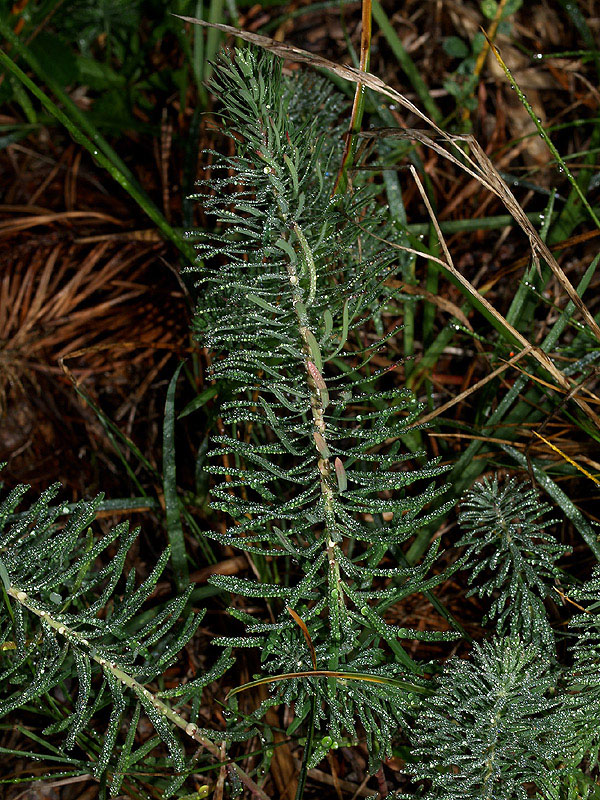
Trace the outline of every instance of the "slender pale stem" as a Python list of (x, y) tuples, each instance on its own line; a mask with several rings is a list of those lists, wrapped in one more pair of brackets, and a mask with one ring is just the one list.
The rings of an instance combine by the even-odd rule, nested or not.
[[(335, 600), (337, 607), (331, 617), (332, 638), (337, 642), (341, 639), (340, 617), (343, 607), (343, 595), (341, 591), (341, 580), (337, 552), (338, 543), (336, 543), (334, 505), (334, 470), (329, 457), (325, 454), (327, 450), (322, 447), (319, 453), (318, 466), (320, 477), (320, 487), (325, 519), (325, 534), (327, 554), (329, 566), (329, 593)], [(327, 432), (325, 420), (326, 392), (311, 370), (311, 357), (310, 336), (315, 334), (310, 330), (310, 324), (295, 265), (290, 261), (286, 267), (292, 291), (292, 298), (306, 357), (306, 373), (310, 394), (311, 412), (315, 431), (319, 436), (327, 449)], [(330, 663), (330, 669), (337, 669), (339, 659), (334, 655)], [(303, 246), (307, 246), (305, 236), (297, 236)]]
[[(94, 651), (94, 647), (84, 635), (56, 619), (46, 611), (38, 608), (29, 596), (23, 591), (12, 585), (7, 590), (8, 594), (30, 612), (38, 617), (56, 632), (59, 636), (63, 637), (71, 644), (85, 651), (89, 657), (99, 664), (105, 672), (109, 673), (123, 685), (128, 687), (137, 695), (146, 698), (160, 714), (164, 716), (215, 757), (220, 759), (220, 749), (211, 741), (198, 733), (198, 729), (196, 725), (186, 720), (155, 695), (118, 666), (105, 658), (101, 654)], [(269, 800), (268, 796), (261, 790), (245, 771), (233, 762), (229, 767), (234, 770), (240, 779), (255, 795), (263, 800)]]

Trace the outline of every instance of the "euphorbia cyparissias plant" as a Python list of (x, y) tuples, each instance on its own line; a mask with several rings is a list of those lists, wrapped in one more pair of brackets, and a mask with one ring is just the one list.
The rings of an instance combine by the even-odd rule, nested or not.
[[(218, 60), (210, 86), (220, 101), (224, 130), (235, 142), (235, 155), (210, 152), (210, 172), (196, 197), (214, 221), (217, 233), (201, 233), (198, 288), (203, 299), (195, 322), (200, 341), (212, 351), (210, 377), (227, 385), (230, 398), (219, 407), (225, 432), (213, 438), (211, 473), (222, 478), (212, 489), (212, 505), (230, 515), (230, 528), (214, 538), (250, 553), (261, 571), (261, 580), (215, 575), (210, 582), (237, 595), (264, 599), (266, 615), (255, 616), (234, 608), (230, 612), (245, 625), (246, 633), (217, 640), (226, 647), (259, 647), (265, 672), (273, 676), (315, 669), (356, 674), (358, 679), (304, 677), (278, 681), (262, 709), (280, 702), (295, 705), (295, 727), (306, 718), (326, 735), (325, 742), (365, 731), (373, 768), (391, 752), (391, 740), (412, 700), (404, 684), (421, 680), (422, 667), (408, 655), (402, 640), (452, 636), (400, 628), (385, 621), (385, 609), (413, 593), (425, 591), (441, 579), (427, 577), (436, 548), (418, 566), (410, 567), (393, 555), (428, 518), (421, 510), (443, 491), (435, 482), (444, 470), (435, 460), (415, 465), (423, 453), (406, 455), (400, 441), (421, 410), (411, 393), (398, 389), (388, 378), (388, 369), (373, 370), (371, 363), (398, 329), (390, 324), (385, 308), (395, 293), (385, 283), (401, 266), (399, 251), (381, 241), (400, 237), (374, 203), (371, 188), (356, 181), (352, 193), (331, 197), (342, 144), (337, 118), (342, 104), (326, 82), (310, 75), (287, 78), (271, 55), (256, 56), (252, 50), (239, 50)], [(325, 753), (316, 746), (310, 762), (317, 763)], [(279, 572), (278, 558), (288, 566)]]

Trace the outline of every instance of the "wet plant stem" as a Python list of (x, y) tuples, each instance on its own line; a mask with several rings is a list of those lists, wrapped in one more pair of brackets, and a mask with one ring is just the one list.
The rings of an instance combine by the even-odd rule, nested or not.
[[(334, 507), (333, 470), (327, 446), (326, 434), (325, 409), (329, 402), (327, 390), (323, 378), (312, 360), (314, 356), (311, 350), (311, 340), (316, 339), (309, 326), (309, 321), (295, 264), (290, 261), (287, 268), (292, 294), (292, 300), (307, 361), (307, 380), (309, 388), (312, 417), (314, 425), (316, 447), (319, 452), (318, 467), (320, 475), (320, 485), (325, 521), (325, 534), (329, 572), (329, 593), (334, 601), (332, 605), (336, 612), (331, 622), (331, 633), (335, 642), (339, 642), (341, 638), (340, 618), (343, 607), (343, 597), (340, 587), (341, 581), (337, 550), (334, 515)], [(334, 670), (338, 668), (338, 657), (334, 654), (329, 662), (329, 668)], [(306, 243), (304, 237), (297, 231), (298, 238), (301, 244)]]
[[(84, 650), (92, 659), (102, 667), (103, 671), (109, 673), (124, 686), (126, 686), (139, 697), (144, 697), (146, 701), (152, 704), (157, 712), (183, 731), (192, 739), (213, 756), (220, 759), (220, 749), (210, 740), (198, 733), (198, 726), (187, 721), (159, 698), (147, 689), (130, 675), (95, 650), (89, 643), (84, 635), (56, 619), (46, 611), (37, 607), (32, 599), (23, 591), (10, 584), (6, 591), (8, 595), (38, 617), (46, 624), (69, 642)], [(233, 762), (229, 767), (236, 772), (240, 780), (254, 795), (262, 800), (270, 800), (245, 771)]]

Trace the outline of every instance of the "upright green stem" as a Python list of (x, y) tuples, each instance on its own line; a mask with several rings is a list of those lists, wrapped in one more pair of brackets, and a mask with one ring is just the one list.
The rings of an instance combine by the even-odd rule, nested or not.
[[(292, 293), (292, 301), (306, 358), (306, 371), (310, 397), (311, 410), (314, 427), (315, 445), (319, 453), (318, 466), (320, 477), (320, 485), (325, 521), (325, 536), (328, 562), (329, 566), (328, 580), (331, 633), (334, 641), (338, 643), (341, 639), (341, 621), (344, 605), (339, 564), (337, 554), (337, 537), (334, 510), (333, 468), (330, 459), (326, 436), (325, 410), (330, 401), (324, 380), (313, 361), (315, 357), (313, 349), (316, 338), (312, 332), (295, 261), (289, 259), (287, 265), (287, 271)], [(306, 270), (309, 276), (309, 290), (308, 299), (311, 303), (315, 297), (317, 276), (314, 258), (305, 235), (298, 224), (294, 223), (293, 230), (298, 240)], [(329, 669), (338, 669), (339, 660), (336, 648), (329, 660)], [(280, 215), (285, 219), (286, 213), (275, 191), (275, 198), (278, 205)]]
[(306, 740), (300, 772), (298, 777), (297, 792), (296, 790), (295, 800), (302, 800), (306, 783), (309, 762), (314, 736), (314, 723), (316, 711), (316, 696), (314, 693), (311, 698), (307, 725), (308, 725)]
[[(341, 640), (341, 619), (344, 607), (341, 579), (337, 553), (334, 507), (333, 470), (327, 445), (327, 431), (325, 419), (325, 409), (329, 401), (327, 390), (323, 378), (312, 361), (311, 339), (316, 340), (310, 328), (310, 324), (295, 264), (289, 260), (287, 270), (292, 292), (293, 303), (306, 357), (306, 372), (310, 395), (311, 410), (315, 433), (315, 444), (319, 452), (318, 467), (320, 475), (320, 485), (325, 521), (325, 534), (328, 563), (328, 585), (330, 600), (330, 614), (331, 634), (335, 643)], [(308, 722), (307, 736), (295, 800), (302, 800), (308, 772), (308, 765), (312, 749), (316, 708), (316, 696), (312, 695)], [(295, 225), (294, 230), (299, 241), (310, 275), (310, 285), (309, 298), (314, 299), (316, 288), (316, 271), (313, 257), (305, 237), (299, 226)], [(339, 659), (336, 647), (329, 660), (329, 669), (338, 669)]]
[[(341, 580), (337, 552), (338, 545), (335, 529), (333, 476), (334, 472), (329, 455), (326, 436), (325, 409), (328, 403), (328, 396), (326, 387), (322, 377), (312, 361), (311, 342), (315, 338), (311, 328), (295, 264), (289, 260), (287, 270), (292, 292), (293, 303), (306, 356), (306, 369), (317, 450), (319, 451), (318, 467), (320, 475), (320, 487), (325, 519), (325, 533), (327, 554), (329, 566), (329, 584), (332, 636), (335, 641), (341, 640), (341, 615), (343, 607), (343, 596), (340, 588)], [(296, 225), (295, 230), (304, 252), (308, 246), (305, 237)], [(330, 670), (338, 667), (338, 657), (335, 653), (329, 663)], [(310, 262), (314, 263), (310, 254)]]
[[(357, 143), (357, 135), (360, 131), (364, 112), (366, 86), (358, 83), (356, 87), (349, 130), (346, 136), (345, 146), (339, 171), (333, 188), (332, 195), (342, 194), (348, 186), (348, 173), (353, 164)], [(361, 52), (359, 69), (363, 72), (368, 72), (370, 61), (370, 51), (372, 28), (372, 0), (362, 0)]]
[(442, 122), (443, 116), (413, 60), (409, 54), (378, 0), (372, 0), (372, 10), (373, 16), (382, 33), (396, 58), (401, 69), (408, 78), (428, 115), (438, 124)]

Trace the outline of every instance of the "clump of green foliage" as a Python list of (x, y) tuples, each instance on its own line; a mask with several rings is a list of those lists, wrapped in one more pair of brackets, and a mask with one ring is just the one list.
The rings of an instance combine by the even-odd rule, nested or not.
[(526, 798), (525, 784), (538, 783), (563, 754), (565, 737), (570, 727), (569, 715), (556, 691), (558, 677), (544, 651), (534, 646), (526, 646), (518, 637), (508, 636), (475, 645), (472, 660), (453, 658), (447, 662), (434, 694), (424, 704), (416, 726), (413, 756), (416, 760), (415, 776), (428, 781), (427, 799), (498, 798)]
[[(165, 797), (184, 781), (177, 774), (186, 768), (185, 748), (174, 731), (177, 726), (193, 737), (198, 727), (181, 717), (167, 703), (144, 686), (163, 674), (194, 634), (204, 614), (191, 613), (188, 607), (191, 588), (162, 606), (143, 612), (142, 607), (153, 591), (169, 559), (169, 550), (163, 553), (149, 575), (139, 582), (134, 568), (124, 574), (125, 562), (139, 532), (124, 523), (97, 539), (90, 528), (102, 497), (78, 503), (73, 510), (51, 503), (59, 493), (56, 485), (45, 492), (26, 512), (14, 514), (28, 487), (21, 486), (9, 493), (0, 506), (0, 576), (4, 601), (0, 609), (0, 639), (2, 643), (0, 717), (22, 708), (56, 720), (44, 728), (45, 738), (62, 731), (64, 739), (61, 749), (68, 752), (76, 749), (73, 757), (55, 759), (85, 774), (91, 770), (106, 791), (107, 782), (112, 796), (119, 795), (125, 774), (139, 770), (139, 762), (162, 741), (168, 749), (173, 779), (165, 784)], [(158, 735), (134, 750), (134, 739), (141, 712), (147, 716)], [(128, 731), (121, 741), (121, 725), (128, 719)], [(101, 732), (95, 730), (98, 718), (106, 719)], [(91, 755), (91, 761), (80, 756), (82, 750)], [(49, 751), (56, 750), (47, 738)]]
[(544, 515), (551, 511), (549, 504), (541, 503), (537, 494), (533, 489), (512, 479), (501, 488), (497, 475), (491, 479), (485, 478), (464, 496), (458, 521), (464, 533), (456, 546), (465, 548), (464, 560), (470, 584), (477, 584), (466, 594), (492, 598), (486, 618), (495, 620), (498, 631), (518, 633), (528, 641), (542, 643), (547, 647), (553, 645), (554, 638), (543, 603), (544, 599), (551, 595), (553, 582), (561, 574), (554, 563), (569, 550), (544, 530), (556, 520), (544, 520)]
[(462, 798), (527, 798), (527, 786), (536, 788), (536, 797), (550, 799), (598, 796), (593, 773), (598, 759), (597, 713), (600, 659), (598, 649), (599, 572), (585, 585), (570, 591), (570, 601), (587, 604), (570, 622), (575, 636), (571, 641), (572, 662), (557, 659), (557, 633), (544, 603), (562, 574), (555, 563), (567, 550), (546, 529), (552, 522), (542, 520), (549, 509), (533, 489), (512, 479), (502, 485), (497, 476), (475, 485), (463, 498), (459, 519), (464, 534), (457, 544), (465, 548), (462, 565), (469, 571), (469, 582), (477, 585), (470, 591), (491, 599), (486, 618), (496, 620), (497, 634), (491, 641), (475, 644), (471, 660), (451, 658), (433, 683), (435, 691), (420, 702), (413, 735), (413, 777), (427, 781), (425, 795), (429, 799), (458, 800)]
[[(462, 552), (451, 569), (437, 569), (438, 538), (417, 565), (408, 558), (408, 544), (450, 508), (442, 481), (446, 468), (412, 446), (422, 407), (408, 390), (399, 391), (371, 362), (399, 328), (385, 329), (385, 310), (402, 297), (389, 278), (410, 272), (409, 256), (391, 246), (404, 235), (375, 200), (377, 187), (357, 174), (343, 196), (333, 192), (341, 150), (339, 117), (344, 103), (325, 80), (301, 74), (287, 77), (272, 57), (240, 49), (216, 62), (210, 89), (219, 96), (229, 155), (210, 150), (210, 171), (195, 196), (214, 221), (214, 231), (196, 233), (200, 258), (194, 268), (201, 298), (194, 329), (211, 354), (210, 378), (219, 383), (221, 428), (208, 453), (212, 507), (230, 517), (227, 530), (207, 532), (216, 542), (242, 550), (252, 558), (257, 579), (215, 574), (210, 583), (223, 594), (260, 600), (259, 610), (229, 609), (239, 629), (215, 641), (225, 649), (209, 672), (171, 689), (149, 691), (194, 635), (202, 615), (190, 612), (190, 588), (166, 603), (147, 605), (169, 557), (168, 550), (141, 582), (124, 564), (137, 533), (123, 524), (99, 539), (89, 532), (99, 500), (80, 503), (69, 513), (51, 504), (57, 489), (50, 489), (27, 513), (16, 513), (24, 488), (13, 491), (0, 507), (0, 573), (4, 603), (0, 611), (1, 663), (0, 716), (22, 708), (52, 719), (43, 736), (64, 735), (60, 745), (39, 739), (74, 774), (94, 773), (104, 794), (118, 795), (137, 772), (158, 765), (168, 776), (159, 782), (163, 796), (182, 795), (185, 779), (196, 768), (198, 755), (188, 756), (177, 729), (219, 757), (221, 753), (198, 726), (202, 689), (232, 665), (234, 648), (260, 649), (262, 674), (249, 684), (267, 683), (272, 692), (253, 714), (238, 715), (234, 696), (227, 731), (216, 734), (220, 742), (252, 737), (270, 707), (285, 704), (295, 712), (286, 734), (306, 733), (299, 799), (307, 771), (340, 742), (365, 738), (374, 772), (402, 740), (416, 794), (431, 800), (539, 798), (561, 800), (598, 796), (594, 781), (600, 743), (596, 723), (600, 709), (600, 572), (570, 593), (583, 612), (573, 617), (568, 641), (550, 612), (553, 586), (564, 577), (557, 563), (567, 550), (552, 534), (546, 506), (531, 487), (486, 477), (464, 495), (459, 514)], [(408, 629), (391, 623), (387, 610), (414, 594), (430, 594), (451, 570), (467, 569), (471, 591), (489, 603), (485, 620), (496, 624), (494, 637), (474, 646), (471, 658), (450, 658), (442, 668), (411, 656), (405, 641), (452, 641), (459, 633)], [(260, 797), (262, 789), (236, 767), (229, 765), (229, 795), (240, 793), (239, 777)], [(135, 749), (135, 735), (143, 712), (157, 735)], [(153, 748), (163, 743), (169, 759), (151, 761)], [(571, 656), (558, 658), (566, 639)]]

